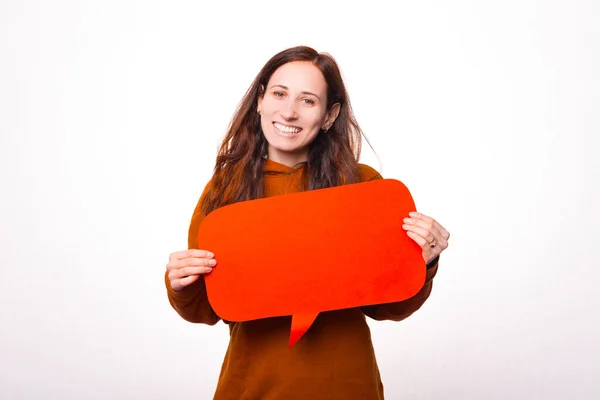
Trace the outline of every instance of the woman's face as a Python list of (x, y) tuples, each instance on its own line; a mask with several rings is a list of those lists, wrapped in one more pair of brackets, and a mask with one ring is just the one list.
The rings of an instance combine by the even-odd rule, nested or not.
[(281, 66), (275, 71), (264, 89), (264, 96), (258, 99), (258, 111), (261, 115), (261, 126), (268, 144), (268, 159), (290, 166), (307, 160), (309, 146), (319, 133), (320, 129), (328, 129), (333, 123), (339, 112), (339, 104), (334, 105), (329, 112), (326, 107), (327, 103), (327, 85), (324, 77), (319, 69), (309, 62), (291, 62)]

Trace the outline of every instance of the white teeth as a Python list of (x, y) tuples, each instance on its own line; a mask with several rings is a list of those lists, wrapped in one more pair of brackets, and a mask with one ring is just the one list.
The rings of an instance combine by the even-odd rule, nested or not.
[(299, 128), (288, 127), (278, 123), (274, 123), (274, 126), (280, 131), (285, 133), (292, 134), (300, 132), (301, 129)]

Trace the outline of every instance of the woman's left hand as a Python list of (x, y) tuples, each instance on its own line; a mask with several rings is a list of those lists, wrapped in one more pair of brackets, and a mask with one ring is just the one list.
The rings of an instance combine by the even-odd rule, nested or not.
[(407, 235), (417, 243), (423, 250), (423, 257), (427, 265), (436, 258), (444, 250), (448, 247), (448, 240), (450, 236), (449, 232), (434, 219), (418, 212), (410, 212), (408, 218), (404, 219), (403, 229), (407, 230)]

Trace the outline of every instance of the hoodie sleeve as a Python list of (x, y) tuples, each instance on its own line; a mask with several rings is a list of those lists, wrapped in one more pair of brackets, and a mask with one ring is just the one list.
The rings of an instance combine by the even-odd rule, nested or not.
[[(425, 302), (429, 297), (432, 289), (433, 281), (438, 269), (439, 256), (429, 263), (427, 267), (425, 283), (418, 293), (412, 297), (403, 301), (391, 303), (365, 306), (361, 307), (362, 312), (367, 316), (375, 320), (385, 320), (400, 321), (408, 317), (418, 310)], [(370, 167), (361, 164), (361, 181), (370, 181), (383, 179), (379, 173)]]
[[(179, 291), (172, 290), (169, 279), (166, 271), (164, 277), (169, 301), (171, 305), (183, 319), (195, 323), (202, 323), (210, 325), (216, 324), (220, 319), (213, 310), (208, 300), (205, 283), (204, 276), (200, 276), (198, 280)], [(203, 218), (201, 208), (202, 201), (209, 189), (210, 182), (206, 186), (197, 204), (192, 217), (188, 233), (188, 249), (198, 249), (197, 233)]]
[(362, 312), (367, 316), (375, 320), (385, 320), (400, 321), (408, 317), (418, 310), (423, 305), (430, 295), (432, 288), (433, 279), (437, 272), (438, 266), (436, 260), (434, 265), (427, 269), (426, 278), (424, 285), (418, 293), (412, 297), (403, 301), (376, 305), (365, 306), (361, 307)]

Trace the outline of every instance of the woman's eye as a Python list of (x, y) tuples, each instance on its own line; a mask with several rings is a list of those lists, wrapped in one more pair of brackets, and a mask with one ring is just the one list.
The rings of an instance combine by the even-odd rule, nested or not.
[(274, 92), (274, 96), (277, 97), (283, 97), (284, 95), (284, 93), (279, 91), (275, 91), (277, 92)]
[(306, 104), (313, 105), (315, 104), (315, 101), (311, 99), (303, 99), (303, 100)]

